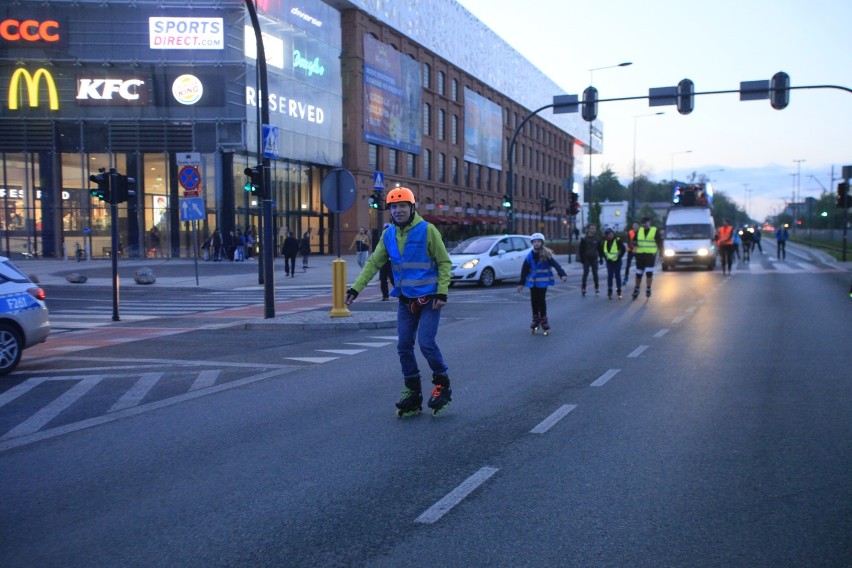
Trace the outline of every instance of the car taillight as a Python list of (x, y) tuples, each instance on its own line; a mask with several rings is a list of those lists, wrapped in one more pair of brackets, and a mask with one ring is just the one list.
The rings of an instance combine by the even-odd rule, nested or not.
[(43, 289), (39, 287), (33, 287), (28, 289), (27, 288), (27, 292), (35, 298), (39, 300), (43, 301), (47, 298)]

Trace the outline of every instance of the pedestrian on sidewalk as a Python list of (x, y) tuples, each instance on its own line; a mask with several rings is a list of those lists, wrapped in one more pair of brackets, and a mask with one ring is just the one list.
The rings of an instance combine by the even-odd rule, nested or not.
[(618, 300), (622, 299), (622, 286), (621, 273), (622, 259), (626, 252), (625, 246), (620, 239), (616, 237), (613, 228), (607, 227), (604, 234), (604, 239), (601, 243), (600, 256), (605, 260), (607, 272), (607, 293), (608, 299), (612, 300), (613, 288), (613, 279), (615, 281)]
[(516, 292), (521, 292), (525, 286), (530, 289), (532, 317), (530, 326), (533, 336), (540, 326), (544, 334), (548, 336), (550, 328), (547, 313), (546, 294), (547, 288), (555, 284), (553, 272), (555, 269), (561, 281), (567, 281), (567, 274), (555, 259), (552, 250), (544, 246), (545, 238), (542, 233), (533, 233), (530, 238), (533, 245), (533, 249), (524, 260), (518, 286)]
[(386, 201), (393, 223), (383, 234), (373, 254), (368, 260), (355, 282), (346, 294), (345, 303), (350, 306), (358, 295), (387, 261), (391, 263), (395, 284), (390, 294), (399, 298), (397, 313), (398, 352), (404, 384), (401, 398), (396, 404), (398, 417), (416, 415), (422, 408), (421, 375), (414, 352), (415, 337), (432, 372), (433, 389), (428, 404), (435, 415), (452, 401), (448, 369), (436, 341), (441, 312), (446, 303), (450, 280), (451, 262), (439, 232), (433, 224), (427, 222), (416, 212), (414, 193), (407, 187), (397, 187), (388, 192)]
[(581, 286), (581, 293), (585, 298), (588, 277), (590, 272), (592, 273), (596, 296), (599, 295), (599, 284), (598, 265), (603, 263), (599, 255), (600, 244), (600, 240), (597, 234), (597, 227), (594, 225), (589, 225), (585, 236), (580, 240), (578, 252), (578, 257), (583, 265), (583, 270)]
[(309, 228), (302, 236), (299, 246), (299, 251), (302, 256), (302, 261), (303, 271), (306, 271), (308, 267), (308, 259), (311, 252), (311, 231)]
[(282, 254), (284, 258), (285, 276), (295, 277), (295, 268), (296, 258), (299, 251), (299, 240), (295, 238), (293, 231), (288, 231), (282, 246)]
[(355, 247), (357, 255), (357, 262), (360, 268), (363, 268), (366, 261), (369, 255), (370, 247), (370, 238), (365, 228), (361, 227), (347, 250), (351, 251)]

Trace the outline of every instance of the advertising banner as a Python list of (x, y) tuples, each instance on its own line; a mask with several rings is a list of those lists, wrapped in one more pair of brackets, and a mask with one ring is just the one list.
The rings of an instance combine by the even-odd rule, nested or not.
[(502, 170), (502, 112), (501, 107), (471, 90), (465, 87), (464, 92), (465, 118), (464, 123), (464, 160), (498, 170)]
[(365, 92), (365, 114), (364, 137), (366, 141), (416, 154), (420, 153), (422, 136), (421, 99), (422, 84), (420, 64), (413, 59), (398, 52), (394, 48), (366, 35), (365, 40), (364, 86)]

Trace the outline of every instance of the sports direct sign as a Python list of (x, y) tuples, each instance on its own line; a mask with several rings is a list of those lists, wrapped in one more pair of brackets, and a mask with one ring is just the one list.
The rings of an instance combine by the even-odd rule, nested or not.
[(219, 50), (224, 49), (224, 27), (222, 18), (186, 17), (149, 17), (149, 48), (154, 49), (168, 49)]

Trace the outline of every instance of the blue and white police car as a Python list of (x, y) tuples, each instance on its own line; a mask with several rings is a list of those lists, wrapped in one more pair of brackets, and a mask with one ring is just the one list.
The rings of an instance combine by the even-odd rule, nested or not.
[(49, 314), (45, 301), (44, 291), (23, 274), (8, 258), (0, 257), (0, 376), (10, 373), (19, 363), (23, 350), (45, 341), (50, 332)]

